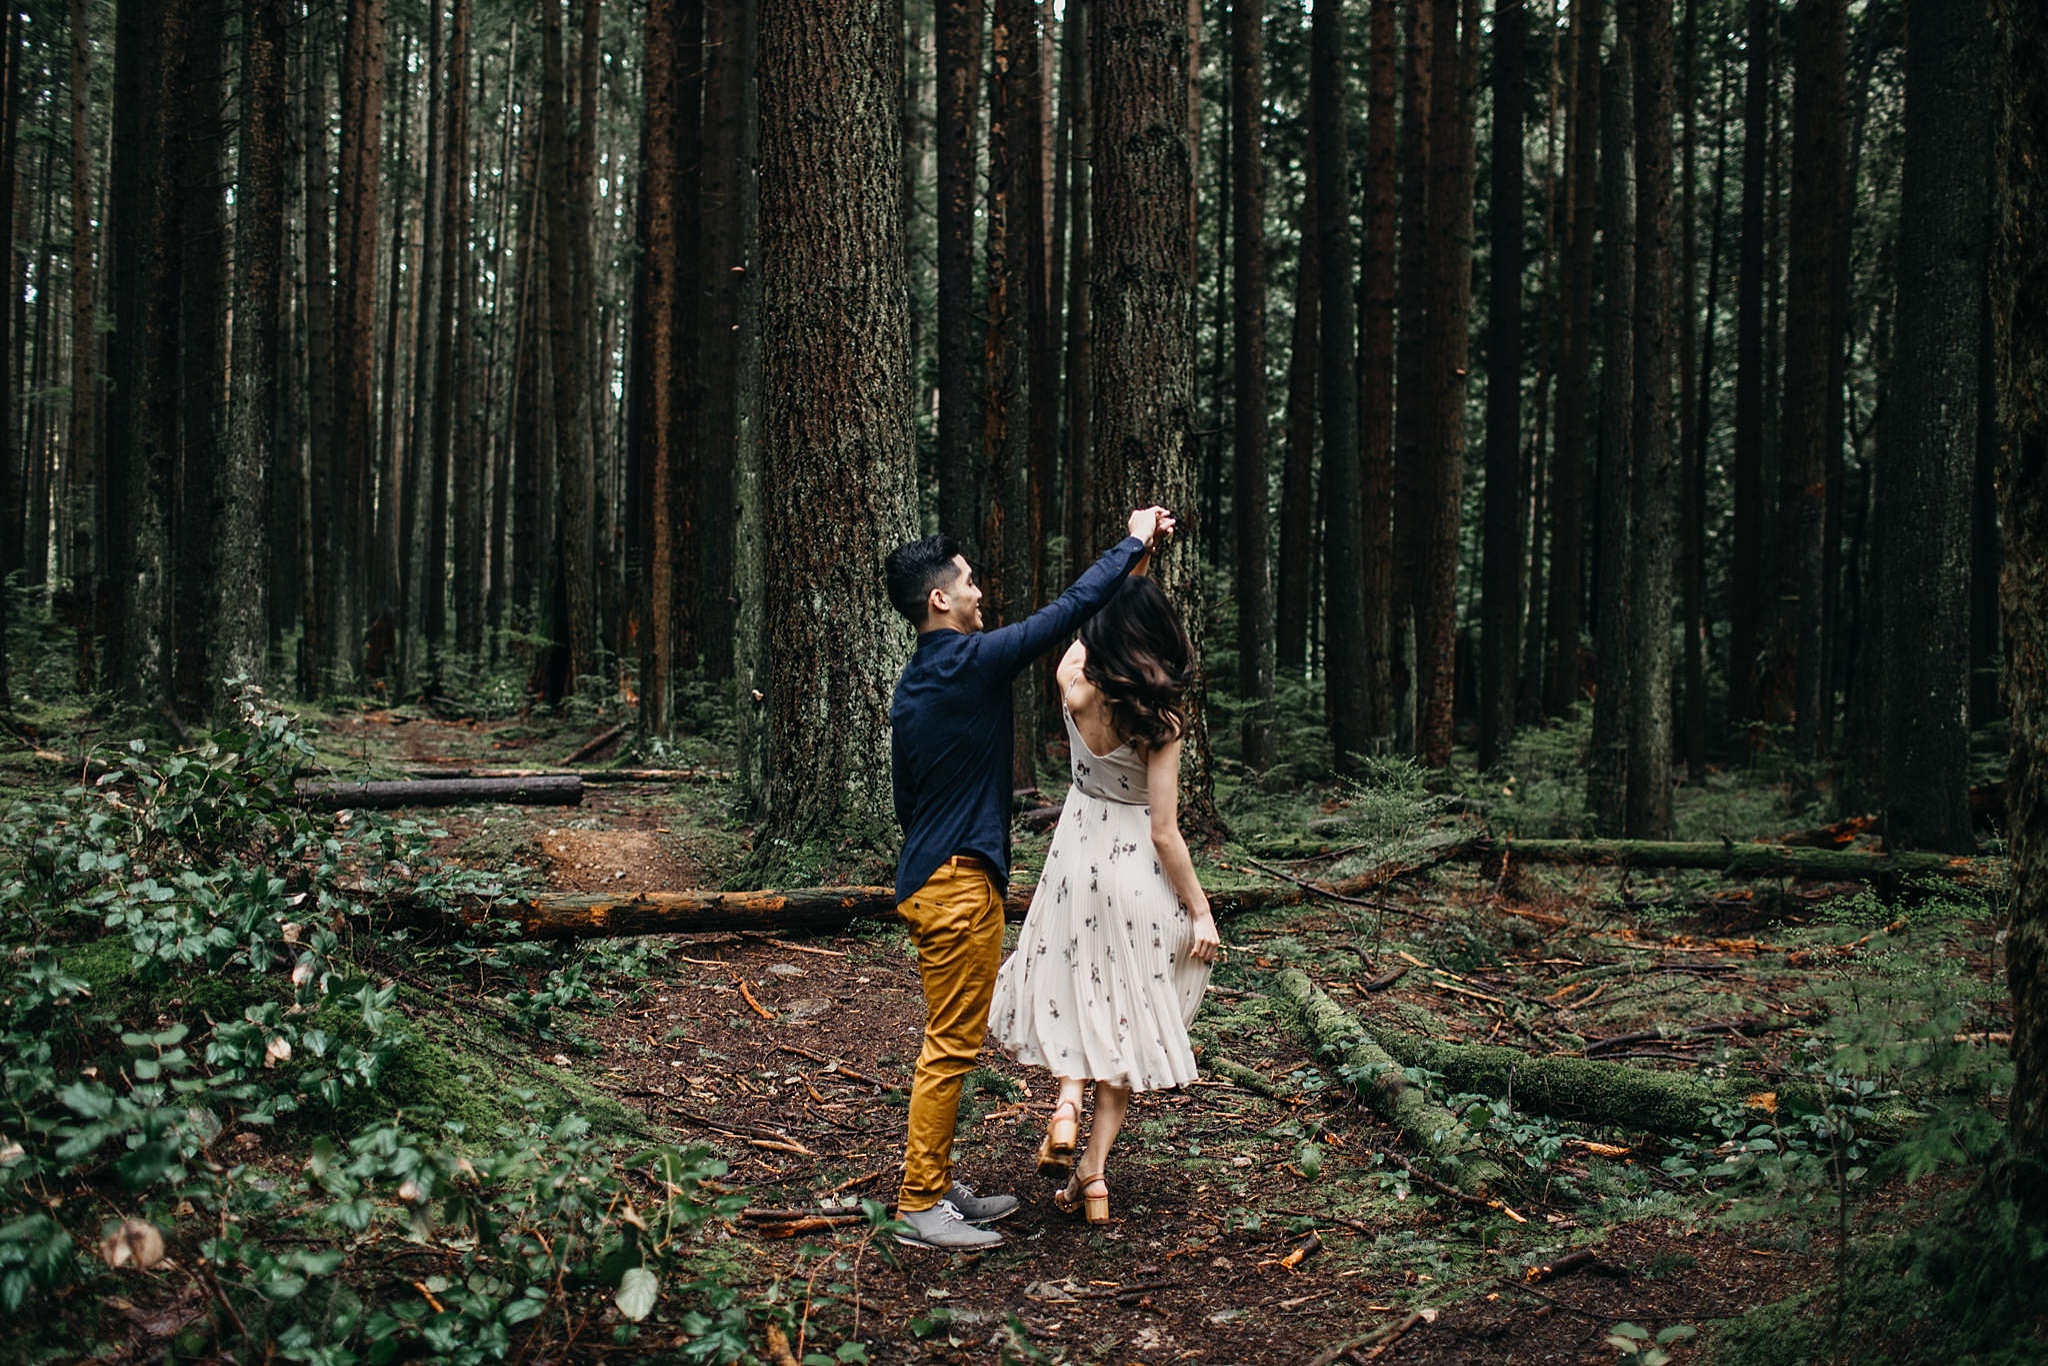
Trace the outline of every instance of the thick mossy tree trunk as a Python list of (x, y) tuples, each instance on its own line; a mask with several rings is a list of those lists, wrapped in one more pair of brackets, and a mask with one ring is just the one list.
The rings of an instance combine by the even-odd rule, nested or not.
[[(1091, 9), (1091, 89), (1094, 99), (1092, 251), (1095, 397), (1094, 550), (1115, 542), (1130, 507), (1157, 503), (1175, 511), (1184, 537), (1191, 539), (1202, 521), (1197, 503), (1192, 384), (1193, 224), (1189, 211), (1194, 159), (1188, 135), (1188, 26), (1185, 6), (1172, 0), (1099, 0)], [(1197, 680), (1190, 699), (1191, 724), (1182, 769), (1184, 826), (1205, 833), (1215, 828), (1208, 736), (1201, 699), (1202, 598), (1198, 544), (1178, 545), (1161, 558), (1155, 572), (1195, 643)]]
[(1970, 522), (1984, 300), (1981, 292), (1991, 203), (1983, 169), (1990, 126), (1983, 76), (1991, 30), (1974, 7), (1917, 0), (1909, 12), (1906, 64), (1905, 158), (1901, 188), (1898, 345), (1903, 364), (1893, 373), (1899, 411), (1879, 449), (1878, 516), (1882, 524), (1883, 800), (1887, 844), (1965, 852), (1975, 846), (1969, 808), (1968, 680)]
[(937, 57), (936, 108), (937, 245), (938, 507), (939, 531), (957, 538), (971, 560), (977, 560), (984, 498), (980, 434), (977, 430), (981, 399), (974, 304), (973, 227), (975, 217), (978, 97), (983, 31), (983, 6), (970, 0), (937, 0), (935, 22)]
[(757, 872), (804, 866), (809, 873), (888, 860), (897, 843), (890, 808), (888, 705), (910, 634), (889, 606), (878, 569), (882, 555), (915, 534), (914, 466), (900, 178), (900, 10), (884, 0), (775, 0), (763, 8), (759, 65), (761, 124), (760, 243), (762, 302), (761, 445), (764, 477), (767, 760), (766, 819), (756, 852)]
[(2048, 1209), (2048, 164), (2040, 150), (2048, 140), (2048, 14), (2030, 0), (1998, 0), (2001, 118), (1997, 158), (2004, 182), (1994, 261), (1994, 336), (1999, 355), (2003, 417), (2009, 434), (1998, 482), (2006, 538), (2001, 586), (2006, 690), (2011, 717), (2007, 838), (2012, 859), (2009, 976), (2014, 1003), (2014, 1082), (2008, 1120), (2014, 1145), (2030, 1163), (2028, 1192), (2037, 1221)]

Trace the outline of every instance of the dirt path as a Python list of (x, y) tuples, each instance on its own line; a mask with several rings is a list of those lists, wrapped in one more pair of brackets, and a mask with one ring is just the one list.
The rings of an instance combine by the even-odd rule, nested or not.
[[(1047, 1081), (990, 1051), (968, 1086), (956, 1151), (957, 1173), (982, 1189), (1018, 1192), (1024, 1207), (1003, 1226), (1009, 1244), (978, 1259), (898, 1247), (858, 1219), (776, 1238), (776, 1221), (742, 1217), (722, 1234), (728, 1274), (762, 1293), (776, 1285), (802, 1324), (798, 1356), (863, 1341), (876, 1362), (1286, 1363), (1616, 1360), (1605, 1340), (1618, 1324), (1701, 1326), (1782, 1296), (1821, 1273), (1821, 1251), (1768, 1245), (1769, 1227), (1717, 1232), (1656, 1170), (1653, 1154), (1560, 1163), (1576, 1190), (1518, 1194), (1520, 1222), (1431, 1192), (1401, 1174), (1398, 1138), (1320, 1068), (1262, 995), (1270, 967), (1305, 960), (1335, 991), (1359, 980), (1365, 961), (1348, 915), (1297, 914), (1289, 921), (1225, 928), (1238, 950), (1218, 976), (1197, 1037), (1297, 1094), (1279, 1101), (1221, 1080), (1138, 1100), (1110, 1170), (1115, 1220), (1101, 1231), (1058, 1215), (1031, 1159), (1053, 1096)], [(709, 1143), (730, 1163), (728, 1182), (757, 1210), (843, 1213), (851, 1200), (891, 1201), (923, 1011), (914, 960), (900, 927), (876, 923), (845, 937), (800, 942), (734, 934), (664, 942), (659, 968), (605, 992), (612, 1011), (579, 1020), (595, 1049), (579, 1067), (680, 1144)], [(438, 813), (456, 857), (537, 864), (554, 891), (635, 890), (714, 885), (735, 865), (745, 834), (727, 829), (720, 795), (687, 788), (600, 787), (576, 810), (505, 808)], [(1392, 995), (1448, 1014), (1509, 980), (1500, 969), (1418, 971)], [(405, 738), (408, 761), (480, 760), (497, 751), (488, 727), (419, 726)], [(1552, 1027), (1592, 1035), (1659, 1016), (1659, 1000), (1593, 1009), (1600, 990), (1554, 1009)], [(1559, 955), (1536, 924), (1520, 989), (1527, 995), (1584, 957)], [(1598, 1251), (1592, 1267), (1532, 1285), (1524, 1271), (1588, 1243)], [(1539, 915), (1583, 914), (1553, 885), (1526, 893)], [(1508, 1017), (1483, 1011), (1450, 1027), (1467, 1038), (1497, 1037)], [(1729, 990), (1702, 961), (1685, 979), (1710, 994)], [(1467, 897), (1501, 896), (1465, 874)], [(581, 736), (562, 732), (549, 747), (566, 753)]]

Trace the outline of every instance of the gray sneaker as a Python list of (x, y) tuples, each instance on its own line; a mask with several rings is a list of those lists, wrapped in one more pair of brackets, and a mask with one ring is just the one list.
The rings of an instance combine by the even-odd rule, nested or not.
[(951, 1200), (942, 1200), (929, 1209), (898, 1213), (909, 1232), (897, 1232), (898, 1241), (907, 1245), (962, 1252), (988, 1250), (1004, 1244), (1002, 1235), (970, 1224)]
[(954, 1181), (945, 1197), (959, 1210), (962, 1217), (972, 1224), (985, 1224), (1006, 1218), (1018, 1209), (1020, 1203), (1017, 1197), (1009, 1194), (977, 1195), (973, 1189), (963, 1183)]

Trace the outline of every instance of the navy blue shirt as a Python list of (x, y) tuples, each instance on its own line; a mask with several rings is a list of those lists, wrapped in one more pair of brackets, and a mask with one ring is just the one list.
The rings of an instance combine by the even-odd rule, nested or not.
[(923, 632), (895, 688), (891, 709), (894, 805), (905, 836), (894, 889), (898, 904), (912, 896), (947, 859), (957, 854), (979, 855), (994, 867), (999, 888), (1008, 885), (1013, 735), (1012, 681), (1023, 668), (1075, 630), (1109, 600), (1144, 550), (1143, 541), (1128, 536), (1109, 550), (1056, 600), (1025, 620), (995, 630), (969, 634), (946, 628)]

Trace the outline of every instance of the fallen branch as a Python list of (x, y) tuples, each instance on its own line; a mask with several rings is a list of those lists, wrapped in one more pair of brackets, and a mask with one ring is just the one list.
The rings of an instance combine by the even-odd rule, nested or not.
[(1206, 1060), (1210, 1070), (1238, 1085), (1274, 1100), (1289, 1104), (1298, 1098), (1296, 1092), (1281, 1086), (1255, 1070), (1226, 1057), (1213, 1057)]
[(484, 803), (575, 806), (582, 802), (582, 779), (576, 775), (551, 775), (527, 778), (453, 779), (430, 781), (378, 781), (358, 782), (302, 780), (296, 784), (297, 795), (305, 805), (320, 809), (380, 809)]
[(1690, 1026), (1663, 1027), (1630, 1032), (1589, 1041), (1585, 1046), (1584, 1053), (1589, 1058), (1634, 1044), (1690, 1035), (1723, 1035), (1730, 1034), (1749, 1037), (1790, 1027), (1793, 1021), (1761, 1018), (1746, 1018), (1724, 1022), (1711, 1022)]
[(587, 741), (564, 759), (564, 764), (573, 764), (584, 761), (599, 752), (618, 738), (626, 729), (626, 725), (622, 723), (603, 732)]
[(1456, 1165), (1456, 1184), (1462, 1193), (1478, 1194), (1505, 1176), (1504, 1170), (1473, 1143), (1456, 1116), (1407, 1081), (1402, 1066), (1368, 1034), (1359, 1020), (1337, 1004), (1297, 969), (1286, 969), (1275, 977), (1275, 994), (1292, 1007), (1319, 1052), (1340, 1056), (1348, 1083), (1373, 1110), (1398, 1127), (1413, 1145), (1434, 1157)]

